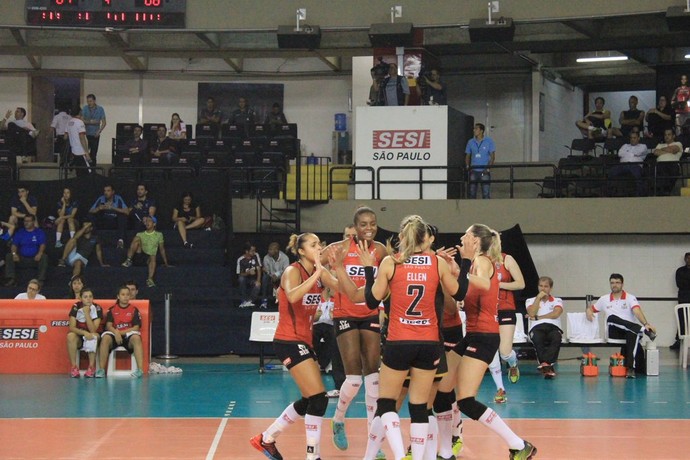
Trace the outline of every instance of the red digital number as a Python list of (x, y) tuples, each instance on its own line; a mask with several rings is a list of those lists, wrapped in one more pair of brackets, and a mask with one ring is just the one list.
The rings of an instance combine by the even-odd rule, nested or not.
[(58, 6), (71, 5), (76, 4), (77, 0), (53, 0), (53, 4), (56, 6)]

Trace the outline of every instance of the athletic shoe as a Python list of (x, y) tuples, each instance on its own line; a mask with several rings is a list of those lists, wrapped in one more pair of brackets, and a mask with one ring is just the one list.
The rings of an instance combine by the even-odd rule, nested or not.
[(340, 450), (346, 450), (349, 446), (345, 430), (345, 422), (336, 422), (332, 420), (331, 422), (331, 426), (333, 434), (333, 442), (336, 448)]
[(456, 460), (456, 456), (454, 455), (449, 456), (451, 457), (445, 458), (439, 455), (437, 455), (437, 460)]
[(143, 374), (142, 370), (141, 369), (137, 369), (133, 371), (132, 370), (131, 376), (138, 379), (138, 378), (142, 378)]
[(94, 378), (95, 376), (95, 372), (96, 372), (95, 368), (91, 367), (88, 367), (87, 371), (85, 372), (84, 377), (89, 378)]
[(543, 368), (544, 379), (551, 379), (555, 378), (556, 374), (556, 373), (552, 365), (548, 365)]
[(122, 239), (118, 239), (117, 244), (117, 248), (119, 249), (123, 249), (124, 247), (124, 241)]
[(499, 389), (496, 394), (494, 398), (494, 402), (497, 403), (502, 404), (507, 402), (507, 397), (506, 393), (504, 389)]
[(646, 334), (652, 342), (653, 341), (654, 341), (657, 336), (658, 335), (654, 332), (650, 330), (645, 328), (644, 330), (644, 334)]
[(386, 457), (384, 452), (380, 449), (377, 453), (375, 457), (375, 460), (386, 460)]
[(454, 455), (457, 456), (461, 453), (464, 447), (464, 444), (462, 436), (453, 436), (452, 439), (452, 450)]
[(55, 246), (55, 248), (61, 248), (63, 247), (63, 243), (60, 241), (56, 241)]
[(335, 389), (334, 389), (327, 392), (326, 395), (329, 398), (339, 398), (339, 390)]
[(60, 267), (66, 267), (66, 264), (64, 259), (59, 259), (58, 262), (57, 266)]
[(105, 378), (106, 376), (106, 374), (104, 370), (102, 369), (98, 369), (97, 371), (96, 369), (95, 377), (98, 378)]
[(519, 380), (520, 376), (520, 372), (518, 367), (517, 364), (514, 366), (510, 366), (508, 372), (509, 380), (512, 384), (516, 384)]
[(260, 304), (260, 309), (267, 309), (267, 303), (268, 303), (267, 299), (263, 299)]
[(121, 264), (124, 267), (131, 267), (132, 265), (132, 259), (128, 258)]
[(70, 372), (70, 377), (75, 378), (80, 378), (80, 372), (78, 367), (76, 366), (72, 366)]
[(193, 244), (186, 241), (184, 243), (184, 248), (190, 249), (194, 247)]
[(512, 460), (529, 460), (535, 457), (537, 452), (537, 448), (530, 443), (524, 440), (525, 447), (521, 450), (515, 450), (511, 449), (509, 450), (510, 454), (509, 459)]
[(250, 439), (250, 444), (256, 449), (264, 454), (268, 459), (273, 460), (283, 460), (282, 456), (277, 449), (275, 445), (275, 442), (271, 443), (267, 443), (263, 441), (263, 438), (261, 433), (258, 434)]
[(250, 301), (243, 301), (239, 306), (239, 308), (250, 308), (256, 306)]
[(627, 369), (626, 374), (626, 378), (629, 379), (636, 379), (636, 377), (634, 369)]
[(153, 279), (149, 278), (146, 281), (147, 287), (151, 288), (156, 287), (156, 285)]

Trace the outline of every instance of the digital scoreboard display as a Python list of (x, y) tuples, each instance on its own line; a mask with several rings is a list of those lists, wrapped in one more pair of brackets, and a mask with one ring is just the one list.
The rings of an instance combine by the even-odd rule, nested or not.
[(93, 28), (98, 27), (151, 28), (185, 28), (186, 0), (26, 0), (26, 24), (32, 26), (77, 27)]

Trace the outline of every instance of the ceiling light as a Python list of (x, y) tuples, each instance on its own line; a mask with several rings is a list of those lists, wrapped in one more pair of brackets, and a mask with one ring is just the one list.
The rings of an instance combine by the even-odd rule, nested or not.
[(618, 55), (620, 56), (600, 56), (581, 58), (577, 58), (576, 62), (581, 63), (604, 62), (619, 61), (623, 61), (628, 60), (627, 56)]

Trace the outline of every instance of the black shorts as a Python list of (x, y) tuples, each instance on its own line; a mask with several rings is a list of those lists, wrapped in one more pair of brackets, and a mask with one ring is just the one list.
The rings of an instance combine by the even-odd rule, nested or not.
[(406, 342), (388, 341), (384, 350), (382, 361), (385, 365), (395, 370), (403, 371), (414, 367), (419, 369), (428, 370), (437, 369), (440, 363), (443, 354), (441, 346), (438, 342)]
[(108, 351), (110, 352), (119, 346), (123, 346), (131, 355), (133, 352), (133, 347), (130, 347), (130, 340), (133, 335), (141, 336), (141, 333), (134, 334), (130, 334), (130, 336), (122, 335), (122, 344), (118, 345), (115, 340), (115, 335), (109, 331), (105, 331), (101, 336), (109, 335), (113, 337), (112, 343), (111, 343)]
[(517, 325), (516, 316), (516, 310), (498, 310), (498, 320), (499, 326), (508, 325)]
[(305, 343), (301, 342), (294, 342), (274, 341), (273, 344), (275, 354), (285, 367), (289, 369), (304, 361), (311, 359), (315, 361), (317, 360), (315, 351)]
[(453, 350), (456, 353), (461, 356), (466, 356), (474, 358), (489, 364), (491, 363), (499, 347), (500, 341), (500, 335), (493, 333), (468, 333)]
[[(434, 382), (437, 383), (441, 381), (444, 376), (448, 373), (448, 367), (446, 355), (443, 351), (440, 355), (439, 365), (438, 364), (434, 378)], [(403, 387), (409, 388), (410, 378), (409, 372), (408, 375), (403, 383)]]
[(333, 319), (336, 337), (347, 332), (354, 330), (368, 330), (379, 334), (381, 330), (378, 313), (377, 313), (365, 318), (360, 319), (344, 318), (335, 318)]
[(461, 325), (442, 329), (442, 334), (444, 341), (444, 346), (445, 352), (449, 352), (462, 340), (463, 336), (463, 329)]

